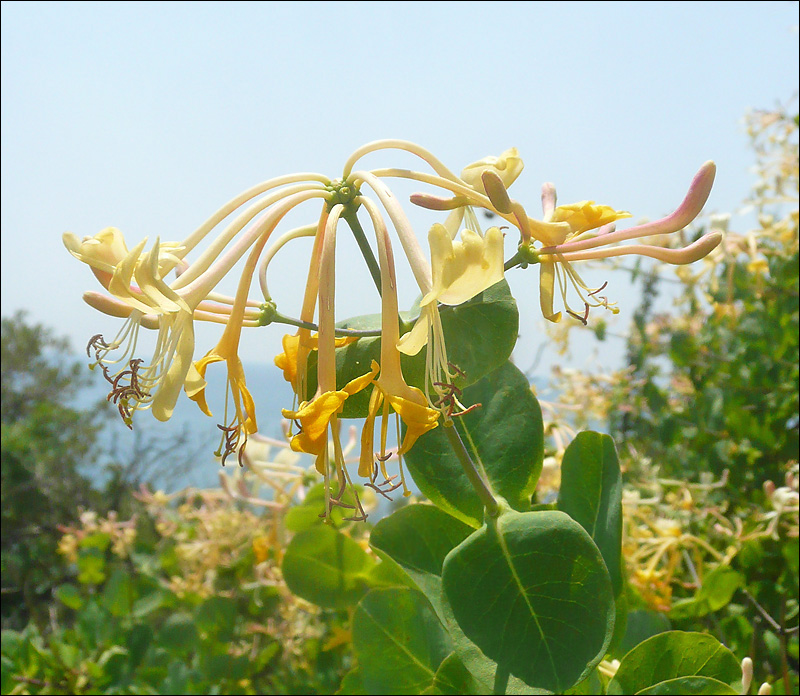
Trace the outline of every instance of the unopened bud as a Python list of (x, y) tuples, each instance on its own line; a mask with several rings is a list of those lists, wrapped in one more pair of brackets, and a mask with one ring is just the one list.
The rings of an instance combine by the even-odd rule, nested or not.
[(502, 214), (507, 214), (511, 213), (512, 207), (512, 203), (508, 195), (507, 190), (503, 181), (496, 171), (488, 169), (482, 173), (481, 178), (486, 193), (495, 209)]
[(464, 196), (456, 196), (451, 198), (447, 198), (424, 193), (418, 193), (410, 195), (410, 201), (414, 204), (427, 209), (441, 211), (453, 210), (459, 208), (469, 205), (470, 201)]

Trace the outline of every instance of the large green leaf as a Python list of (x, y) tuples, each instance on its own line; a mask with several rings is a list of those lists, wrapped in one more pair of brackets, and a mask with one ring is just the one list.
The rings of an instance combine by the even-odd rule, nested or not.
[(399, 564), (428, 598), (436, 611), (441, 617), (441, 576), (444, 559), (451, 550), (469, 536), (472, 529), (434, 506), (418, 504), (404, 507), (378, 522), (370, 536), (370, 546), (386, 554)]
[(561, 484), (558, 501), (558, 509), (566, 513), (584, 527), (600, 550), (609, 572), (615, 597), (623, 591), (623, 580), (621, 559), (622, 515), (621, 505), (622, 491), (621, 473), (614, 442), (610, 436), (595, 432), (587, 431), (579, 433), (565, 451), (561, 468)]
[(702, 617), (712, 612), (717, 611), (729, 603), (738, 588), (744, 585), (745, 577), (741, 574), (726, 566), (719, 566), (706, 575), (703, 579), (702, 584), (695, 596), (689, 599), (675, 602), (669, 612), (670, 619), (677, 620)]
[(448, 555), (444, 563), (443, 586), (456, 619), (466, 635), (491, 659), (532, 686), (557, 691), (563, 691), (586, 677), (605, 654), (612, 634), (614, 619), (614, 600), (609, 576), (599, 551), (585, 530), (567, 515), (557, 511), (518, 513), (508, 510), (468, 538)]
[(484, 693), (482, 686), (467, 669), (456, 653), (451, 653), (441, 664), (435, 676), (432, 693), (459, 696), (465, 696), (469, 694), (479, 694)]
[(623, 638), (627, 617), (627, 600), (624, 590), (623, 564), (621, 560), (622, 530), (622, 478), (614, 441), (610, 436), (590, 431), (579, 433), (565, 451), (561, 467), (561, 483), (557, 508), (568, 514), (586, 530), (600, 550), (611, 579), (616, 605), (615, 633), (612, 642), (612, 649)]
[[(502, 280), (470, 300), (456, 307), (440, 307), (440, 313), (449, 361), (458, 366), (465, 376), (456, 380), (457, 387), (462, 387), (474, 383), (506, 361), (516, 344), (519, 320), (517, 308), (506, 281)], [(380, 362), (380, 337), (369, 337), (336, 349), (337, 388), (342, 388), (347, 382), (369, 372), (373, 360)], [(426, 347), (415, 356), (400, 356), (406, 383), (424, 390)], [(345, 418), (366, 417), (371, 389), (368, 388), (348, 398), (339, 416)], [(339, 323), (340, 328), (380, 329), (380, 314), (349, 319)], [(308, 396), (313, 396), (317, 388), (316, 366), (317, 354), (312, 351), (308, 365)]]
[[(676, 631), (669, 631), (654, 636), (642, 642), (625, 656), (608, 688), (608, 694), (635, 694), (664, 682), (684, 677), (709, 677), (731, 685), (742, 677), (740, 664), (734, 655), (713, 636), (700, 633)], [(666, 690), (650, 693), (673, 693)]]
[(328, 608), (341, 608), (355, 604), (368, 588), (368, 576), (375, 562), (355, 541), (327, 526), (318, 526), (296, 535), (288, 545), (283, 561), (283, 574), (289, 588), (293, 593), (317, 605)]
[(700, 676), (681, 677), (664, 681), (640, 691), (636, 694), (652, 696), (718, 696), (735, 695), (739, 692), (727, 684), (713, 678)]
[(452, 649), (449, 638), (425, 597), (415, 590), (404, 588), (389, 588), (372, 590), (359, 602), (353, 617), (353, 644), (357, 657), (363, 685), (368, 694), (417, 694), (432, 686), (439, 666)]
[[(543, 427), (540, 407), (524, 374), (509, 361), (464, 391), (462, 402), (467, 406), (480, 403), (481, 407), (456, 420), (456, 427), (466, 448), (485, 476), (494, 492), (505, 498), (514, 509), (526, 512), (530, 507), (530, 498), (541, 471), (543, 456)], [(468, 480), (443, 428), (439, 427), (421, 436), (407, 455), (407, 464), (417, 486), (432, 502), (463, 522), (476, 528), (483, 522), (483, 505)]]
[[(448, 631), (458, 658), (479, 685), (477, 693), (487, 692), (492, 689), (497, 667), (496, 663), (488, 658), (464, 634), (458, 625), (443, 593), (441, 575), (444, 560), (449, 552), (468, 537), (473, 529), (433, 506), (420, 504), (404, 507), (379, 522), (371, 533), (370, 543), (379, 555), (388, 556), (393, 563), (397, 563), (420, 590), (424, 593)], [(508, 683), (506, 694), (519, 694), (534, 693), (529, 687), (512, 675)], [(444, 675), (458, 668), (450, 664), (442, 675), (442, 679), (453, 679)]]

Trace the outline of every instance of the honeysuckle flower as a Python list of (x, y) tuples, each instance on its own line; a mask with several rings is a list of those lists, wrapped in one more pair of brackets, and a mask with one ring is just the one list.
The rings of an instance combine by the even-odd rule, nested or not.
[[(396, 453), (400, 462), (400, 476), (405, 495), (409, 495), (402, 467), (402, 455), (409, 450), (420, 436), (438, 425), (439, 411), (428, 407), (428, 401), (422, 391), (407, 384), (404, 378), (398, 349), (399, 333), (399, 319), (394, 260), (387, 229), (376, 205), (365, 197), (362, 201), (370, 216), (376, 233), (381, 274), (382, 319), (381, 336), (381, 363), (372, 362), (372, 372), (381, 371), (371, 394), (368, 414), (362, 434), (359, 476), (368, 477), (374, 487), (379, 467), (385, 480), (375, 489), (385, 494), (380, 486), (388, 484), (392, 491), (395, 487), (385, 468), (387, 425), (390, 408), (406, 426), (406, 432), (401, 443), (398, 429), (398, 449)], [(376, 467), (374, 456), (374, 423), (381, 405), (383, 409), (381, 428), (380, 452), (377, 457), (380, 465)]]
[[(604, 287), (590, 288), (571, 265), (575, 261), (613, 257), (631, 254), (651, 257), (670, 264), (688, 264), (702, 258), (718, 245), (723, 236), (718, 232), (711, 232), (683, 249), (671, 249), (643, 244), (612, 246), (619, 242), (660, 234), (669, 234), (684, 228), (698, 215), (708, 199), (715, 175), (714, 162), (706, 162), (691, 183), (686, 197), (674, 213), (662, 219), (616, 232), (613, 225), (617, 220), (630, 217), (629, 213), (587, 201), (567, 206), (555, 206), (556, 200), (555, 188), (550, 183), (543, 186), (542, 201), (545, 220), (565, 223), (570, 227), (562, 243), (536, 249), (532, 244), (520, 248), (521, 255), (528, 261), (540, 263), (540, 302), (543, 316), (550, 321), (559, 322), (562, 313), (554, 311), (555, 282), (557, 279), (566, 311), (585, 324), (590, 308), (601, 306), (613, 312), (617, 311), (607, 298), (599, 294)], [(571, 308), (567, 299), (568, 282), (572, 285), (583, 304), (583, 312)]]
[[(375, 370), (351, 380), (341, 389), (336, 389), (336, 346), (334, 309), (335, 303), (335, 267), (334, 263), (336, 227), (344, 209), (342, 204), (333, 205), (326, 221), (320, 247), (318, 296), (319, 306), (318, 361), (317, 367), (318, 387), (314, 398), (302, 402), (296, 410), (283, 409), (283, 415), (297, 424), (300, 431), (290, 439), (292, 449), (315, 455), (316, 469), (325, 476), (326, 503), (325, 516), (329, 514), (332, 505), (348, 506), (341, 499), (350, 481), (345, 465), (343, 451), (339, 437), (339, 427), (337, 416), (347, 398), (367, 387), (376, 375)], [(330, 475), (332, 470), (336, 475), (338, 487), (336, 491), (330, 491)], [(365, 519), (365, 515), (356, 496), (357, 513), (352, 519)], [(329, 438), (333, 445), (332, 467), (328, 444)], [(303, 346), (302, 335), (296, 345)], [(289, 341), (290, 350), (295, 344)]]
[[(126, 425), (132, 428), (132, 415), (137, 410), (149, 408), (158, 420), (171, 418), (181, 387), (194, 395), (203, 389), (205, 381), (192, 363), (194, 352), (194, 320), (224, 323), (234, 322), (238, 327), (259, 325), (257, 304), (240, 296), (237, 308), (230, 299), (213, 292), (214, 287), (250, 247), (260, 239), (262, 247), (274, 227), (291, 208), (308, 199), (329, 196), (323, 184), (315, 181), (290, 186), (252, 205), (233, 221), (196, 263), (188, 265), (183, 258), (217, 223), (245, 200), (280, 184), (296, 182), (298, 176), (311, 178), (315, 175), (298, 175), (267, 182), (229, 203), (182, 243), (156, 241), (150, 251), (145, 251), (146, 239), (129, 250), (120, 231), (109, 227), (93, 237), (80, 240), (70, 232), (64, 235), (65, 246), (75, 256), (89, 265), (110, 296), (88, 292), (83, 298), (100, 311), (127, 319), (117, 337), (108, 344), (99, 333), (90, 342), (86, 352), (92, 354), (112, 387), (108, 398), (116, 404)], [(134, 356), (140, 327), (158, 329), (153, 359), (147, 364)], [(226, 251), (225, 247), (262, 209), (277, 202), (270, 211), (254, 224)], [(236, 393), (243, 397), (243, 378), (233, 360), (231, 372)], [(173, 269), (181, 272), (175, 281), (167, 283), (164, 277)], [(121, 358), (114, 359), (115, 352), (123, 347)], [(237, 406), (237, 412), (248, 410)]]
[(429, 346), (426, 356), (426, 390), (433, 388), (438, 397), (433, 400), (427, 390), (429, 401), (434, 404), (446, 397), (464, 410), (454, 393), (445, 385), (452, 385), (455, 378), (447, 358), (445, 343), (438, 307), (439, 303), (452, 306), (466, 302), (501, 280), (503, 276), (503, 234), (498, 227), (490, 228), (483, 238), (471, 230), (462, 230), (461, 241), (453, 241), (444, 225), (434, 224), (429, 233), (433, 281), (432, 288), (420, 301), (421, 314), (411, 331), (403, 336), (398, 343), (399, 351), (409, 355), (416, 355), (425, 344)]
[(522, 171), (524, 164), (519, 155), (517, 148), (510, 148), (503, 152), (499, 157), (489, 156), (470, 164), (461, 171), (461, 179), (479, 192), (486, 194), (486, 190), (482, 178), (484, 172), (491, 171), (497, 174), (506, 189), (510, 187)]

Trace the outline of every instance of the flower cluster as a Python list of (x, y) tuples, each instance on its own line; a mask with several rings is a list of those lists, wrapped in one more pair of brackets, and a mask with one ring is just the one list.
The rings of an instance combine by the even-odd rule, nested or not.
[[(247, 439), (258, 431), (255, 410), (238, 350), (243, 329), (281, 322), (297, 328), (283, 339), (283, 352), (274, 360), (295, 392), (295, 403), (282, 414), (293, 423), (289, 434), (293, 450), (311, 454), (327, 485), (326, 516), (335, 505), (351, 508), (351, 520), (366, 517), (361, 502), (345, 503), (342, 496), (351, 483), (340, 438), (340, 421), (347, 401), (364, 391), (368, 401), (357, 474), (383, 496), (400, 487), (408, 494), (401, 458), (423, 434), (476, 407), (463, 404), (455, 382), (465, 374), (449, 359), (440, 309), (465, 303), (502, 280), (510, 267), (540, 265), (540, 304), (545, 318), (556, 323), (562, 314), (553, 307), (557, 280), (566, 312), (586, 324), (591, 306), (616, 311), (612, 302), (585, 284), (573, 267), (574, 262), (636, 253), (676, 264), (691, 263), (717, 246), (722, 235), (713, 232), (681, 250), (621, 242), (680, 230), (696, 217), (709, 195), (714, 176), (714, 163), (703, 164), (679, 209), (665, 219), (616, 232), (615, 223), (631, 214), (589, 201), (557, 206), (554, 186), (543, 185), (543, 217), (536, 220), (507, 192), (524, 167), (516, 149), (472, 163), (457, 176), (425, 149), (406, 141), (384, 140), (361, 147), (347, 160), (341, 179), (308, 172), (275, 178), (252, 188), (228, 202), (182, 242), (141, 241), (130, 250), (118, 229), (108, 228), (82, 241), (68, 232), (63, 241), (73, 255), (90, 266), (106, 293), (86, 292), (84, 301), (100, 311), (126, 320), (120, 332), (111, 342), (97, 334), (86, 349), (110, 384), (109, 396), (130, 428), (136, 411), (149, 408), (160, 421), (170, 419), (182, 388), (206, 415), (212, 416), (206, 398), (206, 372), (214, 363), (225, 363), (228, 384), (219, 453), (223, 462), (234, 453), (241, 463)], [(336, 233), (343, 219), (354, 232), (381, 298), (380, 328), (370, 332), (337, 326), (335, 287)], [(270, 261), (295, 238), (314, 236), (300, 317), (282, 316), (268, 289), (267, 272)], [(404, 209), (385, 182), (396, 177), (414, 180), (439, 190), (412, 195), (411, 202), (421, 207), (449, 212), (444, 222), (432, 225), (428, 235), (430, 258), (426, 256)], [(412, 327), (400, 321), (393, 237), (398, 241), (421, 294), (418, 317)], [(363, 373), (344, 380), (337, 370), (337, 351), (367, 336), (380, 336), (379, 358), (363, 366)], [(424, 161), (426, 171), (358, 168), (359, 161), (370, 152), (402, 149)], [(481, 229), (474, 208), (484, 208), (520, 230), (517, 253), (504, 262), (504, 228)], [(219, 323), (224, 327), (218, 344), (200, 358), (195, 354), (195, 321)], [(276, 229), (289, 211), (316, 203), (313, 223), (276, 235)], [(425, 377), (411, 384), (402, 370), (401, 355), (415, 356), (425, 350)], [(156, 347), (149, 363), (135, 356), (141, 328), (157, 332)], [(245, 258), (235, 297), (216, 293), (217, 284)], [(397, 419), (397, 448), (387, 449), (390, 414)], [(263, 297), (251, 299), (250, 288), (257, 274)], [(360, 226), (360, 211), (374, 234), (373, 244)], [(576, 309), (567, 298), (570, 284), (581, 302)], [(399, 477), (388, 472), (387, 461), (398, 459)], [(207, 245), (192, 261), (188, 259), (203, 244)], [(379, 420), (379, 444), (374, 441)]]

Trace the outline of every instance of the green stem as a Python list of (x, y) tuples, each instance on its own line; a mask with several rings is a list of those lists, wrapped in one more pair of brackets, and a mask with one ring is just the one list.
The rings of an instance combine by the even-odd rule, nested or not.
[(358, 219), (355, 210), (349, 211), (342, 216), (351, 228), (360, 250), (366, 262), (379, 294), (381, 296), (381, 275), (380, 268)]
[[(318, 331), (318, 325), (312, 322), (308, 322), (283, 315), (276, 311), (271, 319), (269, 323), (280, 323), (307, 329), (314, 331)], [(381, 335), (381, 329), (362, 330), (342, 328), (336, 327), (334, 333), (338, 336), (371, 337)]]
[(499, 506), (492, 493), (487, 482), (482, 477), (465, 447), (458, 432), (452, 421), (444, 423), (444, 431), (469, 480), (485, 507), (490, 517), (496, 517), (499, 513)]
[(504, 695), (506, 692), (510, 675), (510, 671), (501, 667), (500, 665), (497, 665), (493, 689), (492, 693), (496, 695)]
[(504, 267), (504, 272), (505, 272), (517, 266), (523, 264), (524, 260), (519, 252), (516, 252), (509, 260), (505, 262)]

